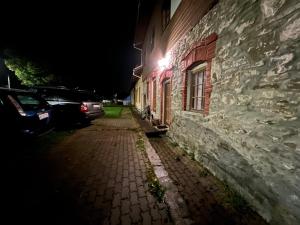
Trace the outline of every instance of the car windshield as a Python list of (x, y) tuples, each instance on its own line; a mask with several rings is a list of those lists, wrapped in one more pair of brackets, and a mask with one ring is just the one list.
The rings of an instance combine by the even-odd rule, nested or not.
[(25, 94), (17, 94), (16, 96), (19, 101), (21, 104), (23, 109), (26, 110), (34, 110), (39, 108), (43, 106), (45, 103), (41, 100), (34, 96), (29, 95)]
[(49, 101), (66, 102), (72, 102), (77, 101), (76, 97), (70, 90), (60, 89), (42, 89), (38, 92), (45, 100)]

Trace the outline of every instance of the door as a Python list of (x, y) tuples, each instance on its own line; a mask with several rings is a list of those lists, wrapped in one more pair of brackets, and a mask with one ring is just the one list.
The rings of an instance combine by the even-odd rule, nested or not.
[(164, 92), (163, 109), (163, 120), (164, 124), (166, 124), (170, 125), (171, 121), (171, 87), (170, 80), (166, 80), (168, 81), (164, 82)]

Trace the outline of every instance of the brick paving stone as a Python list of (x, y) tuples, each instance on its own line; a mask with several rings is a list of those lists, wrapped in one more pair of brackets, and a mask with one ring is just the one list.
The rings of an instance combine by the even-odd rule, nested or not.
[(145, 197), (146, 196), (146, 192), (143, 186), (139, 186), (138, 189), (138, 196), (141, 197)]
[(129, 179), (126, 177), (123, 178), (122, 186), (125, 187), (129, 186)]
[(125, 215), (121, 217), (121, 224), (124, 225), (132, 225), (131, 220), (129, 215)]
[(150, 212), (152, 217), (152, 219), (156, 221), (156, 220), (160, 220), (161, 218), (159, 211), (157, 208), (151, 208)]
[(122, 183), (120, 182), (116, 183), (115, 184), (114, 189), (114, 193), (122, 193)]
[(97, 192), (96, 190), (97, 195), (103, 196), (105, 192), (106, 188), (106, 186), (101, 184), (97, 186)]
[(144, 183), (141, 177), (137, 176), (136, 177), (135, 181), (138, 187), (141, 186), (143, 186)]
[(101, 196), (97, 196), (95, 201), (94, 204), (95, 208), (97, 209), (101, 209), (103, 206), (103, 202), (104, 198)]
[(113, 207), (117, 207), (121, 206), (121, 195), (122, 194), (118, 193), (114, 195), (113, 198), (112, 207), (115, 208)]
[(88, 201), (93, 203), (95, 201), (96, 195), (97, 192), (94, 190), (92, 191), (90, 191), (88, 195)]
[(149, 211), (149, 209), (148, 202), (146, 197), (142, 197), (144, 198), (139, 198), (139, 201), (140, 207), (143, 212), (148, 211)]
[(133, 192), (137, 191), (137, 186), (135, 182), (130, 182), (130, 191)]
[(129, 187), (123, 187), (121, 197), (123, 199), (128, 199), (129, 197), (129, 193), (130, 193), (129, 191)]
[(130, 211), (131, 218), (133, 223), (138, 223), (140, 222), (142, 218), (141, 217), (141, 210), (139, 206), (138, 205), (134, 205), (132, 206), (131, 207), (131, 213)]
[(132, 172), (131, 174), (130, 172), (129, 178), (130, 182), (135, 181), (136, 177), (136, 175)]
[(167, 209), (163, 208), (165, 209), (160, 210), (160, 212), (159, 212), (161, 216), (162, 220), (164, 223), (168, 223), (169, 221), (169, 215)]
[(130, 201), (132, 205), (138, 204), (138, 197), (137, 192), (131, 192), (130, 195)]
[(112, 201), (113, 199), (114, 189), (112, 188), (107, 188), (105, 192), (104, 199), (107, 201)]
[[(65, 192), (57, 197), (51, 199), (52, 193), (46, 195), (44, 205), (49, 208), (55, 205), (55, 207), (48, 212), (57, 212), (55, 219), (62, 220), (60, 224), (93, 225), (106, 224), (110, 225), (115, 224), (165, 224), (170, 223), (170, 218), (166, 217), (167, 206), (159, 204), (155, 198), (149, 193), (148, 189), (146, 164), (149, 160), (136, 147), (139, 125), (135, 122), (129, 109), (124, 108), (121, 118), (112, 119), (102, 118), (94, 120), (91, 125), (77, 130), (39, 159), (39, 165), (43, 165), (44, 170), (35, 169), (52, 183), (47, 186), (46, 190), (57, 187)], [(46, 201), (50, 198), (51, 202)], [(39, 212), (45, 208), (41, 208)], [(42, 218), (46, 220), (49, 218)]]
[(111, 217), (110, 222), (111, 220), (111, 225), (116, 225), (120, 223), (120, 217), (121, 213), (120, 212), (120, 208), (118, 207), (113, 209), (112, 209), (111, 213)]
[(147, 197), (146, 195), (149, 204), (154, 206), (152, 203), (156, 202), (156, 200), (148, 191), (147, 193)]
[(146, 172), (147, 171), (142, 169), (142, 178), (145, 182), (147, 179)]
[(107, 186), (108, 188), (112, 188), (115, 187), (116, 181), (115, 183), (115, 179), (113, 179), (117, 176), (113, 176), (108, 182)]
[(137, 169), (136, 167), (135, 173), (136, 178), (137, 177), (141, 177), (142, 173), (139, 167)]
[(124, 169), (123, 172), (123, 177), (127, 177), (125, 178), (129, 177), (129, 173), (128, 169)]
[[(129, 172), (130, 174), (134, 173), (135, 169), (134, 164), (131, 164), (129, 168)], [(136, 163), (136, 160), (133, 161)]]
[(124, 199), (126, 200), (122, 200), (121, 203), (121, 207), (122, 215), (127, 214), (130, 212), (130, 200), (128, 199)]
[(152, 223), (151, 217), (149, 213), (150, 212), (143, 212), (142, 215), (143, 225), (151, 225)]

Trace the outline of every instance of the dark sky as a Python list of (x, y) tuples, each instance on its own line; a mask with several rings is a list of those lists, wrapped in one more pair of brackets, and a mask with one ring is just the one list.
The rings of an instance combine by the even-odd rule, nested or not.
[(108, 95), (118, 92), (125, 92), (129, 89), (130, 77), (132, 73), (132, 69), (138, 62), (135, 61), (137, 52), (133, 48), (133, 41), (137, 9), (137, 0), (107, 1), (55, 1), (38, 1), (29, 3), (26, 1), (4, 3), (0, 3), (1, 12), (0, 13), (1, 24), (0, 43), (1, 50), (8, 48), (16, 50), (18, 53), (31, 58), (36, 61), (46, 64), (52, 72), (62, 77), (66, 85), (77, 86), (84, 88), (96, 88), (103, 94)]

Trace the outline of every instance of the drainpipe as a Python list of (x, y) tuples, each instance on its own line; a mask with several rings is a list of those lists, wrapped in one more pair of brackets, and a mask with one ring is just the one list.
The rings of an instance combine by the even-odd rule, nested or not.
[[(141, 44), (143, 42), (138, 42), (140, 43), (135, 44), (137, 43), (133, 43), (134, 50), (135, 49), (139, 51), (140, 51), (141, 61), (140, 60), (140, 65), (134, 68), (133, 71), (133, 76), (135, 76), (139, 78), (141, 78), (141, 77), (136, 75), (134, 71), (139, 68), (143, 67), (142, 49), (143, 48), (139, 48), (138, 49), (137, 44)], [(138, 23), (140, 15), (141, 0), (138, 0), (137, 14), (136, 21), (136, 25), (137, 27)]]
[(133, 46), (134, 48), (140, 51), (141, 61), (140, 60), (140, 65), (138, 66), (143, 66), (143, 61), (142, 52), (142, 48), (138, 48), (134, 42)]
[[(135, 50), (136, 48), (139, 52), (140, 50), (140, 57), (141, 57), (140, 61), (140, 65), (134, 68), (133, 71), (141, 67), (143, 67), (143, 60), (142, 51), (143, 53), (142, 48), (137, 47), (137, 46), (134, 42), (133, 46)], [(138, 76), (133, 72), (133, 76), (135, 76), (139, 78), (140, 78), (142, 77)]]

